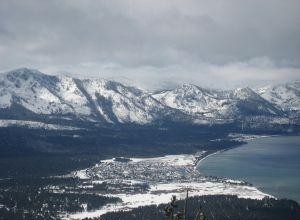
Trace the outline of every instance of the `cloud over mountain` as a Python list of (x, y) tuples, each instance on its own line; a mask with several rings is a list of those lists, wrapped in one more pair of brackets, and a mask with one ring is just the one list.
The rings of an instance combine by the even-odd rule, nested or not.
[(202, 0), (195, 0), (139, 1), (135, 0), (117, 1), (113, 0), (107, 1), (76, 0), (72, 1), (2, 0), (0, 4), (0, 53), (1, 59), (0, 70), (7, 70), (22, 66), (28, 66), (44, 70), (48, 73), (62, 71), (76, 72), (80, 75), (89, 77), (94, 76), (113, 77), (127, 77), (144, 87), (155, 88), (158, 81), (160, 84), (197, 81), (208, 85), (223, 86), (232, 86), (250, 81), (254, 83), (273, 80), (278, 81), (288, 78), (288, 80), (299, 79), (300, 53), (300, 23), (300, 5), (298, 0), (281, 1), (277, 0), (257, 0), (246, 2), (234, 0), (224, 0), (211, 2)]

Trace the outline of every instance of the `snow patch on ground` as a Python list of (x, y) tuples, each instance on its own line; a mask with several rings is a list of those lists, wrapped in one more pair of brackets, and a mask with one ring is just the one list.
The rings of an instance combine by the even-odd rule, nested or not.
[(153, 205), (166, 204), (170, 201), (171, 197), (174, 195), (179, 199), (184, 199), (186, 195), (186, 189), (189, 189), (189, 196), (214, 195), (221, 195), (219, 194), (228, 195), (236, 195), (240, 198), (261, 199), (265, 197), (271, 197), (270, 195), (263, 193), (254, 187), (242, 185), (233, 185), (228, 183), (204, 182), (202, 183), (192, 182), (190, 183), (181, 183), (159, 184), (151, 186), (150, 192), (146, 193), (141, 193), (129, 195), (127, 194), (117, 194), (105, 195), (107, 196), (120, 198), (123, 201), (120, 203), (112, 204), (108, 204), (104, 206), (98, 210), (88, 212), (84, 212), (72, 214), (64, 219), (78, 219), (98, 217), (106, 213), (111, 212), (124, 211), (143, 206)]
[(38, 129), (57, 130), (80, 130), (81, 128), (69, 126), (64, 126), (56, 124), (49, 124), (41, 122), (32, 121), (20, 120), (6, 120), (0, 119), (0, 127), (24, 127), (34, 129)]
[(149, 162), (156, 163), (154, 162), (166, 163), (170, 165), (177, 166), (191, 166), (195, 165), (195, 161), (196, 159), (194, 155), (190, 155), (185, 154), (181, 155), (167, 155), (162, 157), (146, 158), (130, 158), (132, 162)]

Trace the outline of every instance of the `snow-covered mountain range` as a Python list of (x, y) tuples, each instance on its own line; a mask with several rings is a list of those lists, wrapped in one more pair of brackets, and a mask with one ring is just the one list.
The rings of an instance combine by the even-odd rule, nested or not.
[(300, 110), (300, 83), (299, 81), (297, 82), (288, 83), (276, 85), (271, 85), (258, 89), (257, 92), (262, 97), (275, 105), (285, 111), (292, 112), (299, 112)]
[(140, 124), (149, 124), (164, 121), (182, 121), (190, 123), (211, 123), (219, 121), (225, 122), (244, 118), (261, 116), (279, 118), (297, 117), (300, 107), (300, 82), (265, 87), (255, 91), (249, 88), (242, 88), (226, 91), (206, 89), (193, 85), (183, 85), (172, 90), (149, 93), (133, 87), (127, 86), (117, 82), (100, 79), (95, 80), (87, 79), (82, 80), (65, 76), (50, 76), (35, 70), (23, 68), (0, 74), (0, 119), (19, 120), (38, 117), (44, 119), (57, 119), (85, 121), (98, 123), (121, 124), (131, 123)]
[(237, 117), (251, 115), (268, 115), (281, 116), (283, 113), (281, 109), (273, 105), (268, 101), (260, 96), (249, 88), (241, 88), (227, 91), (223, 91), (204, 89), (194, 85), (186, 85), (186, 84), (173, 90), (160, 92), (153, 95), (155, 98), (164, 104), (172, 108), (178, 109), (190, 115), (197, 115), (205, 118), (224, 119), (233, 119)]

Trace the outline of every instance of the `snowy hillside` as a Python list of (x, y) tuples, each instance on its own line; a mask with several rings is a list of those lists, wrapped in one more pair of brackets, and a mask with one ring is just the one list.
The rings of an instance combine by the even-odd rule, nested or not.
[(168, 108), (157, 101), (149, 95), (133, 87), (127, 87), (117, 82), (104, 80), (81, 80), (63, 76), (49, 76), (35, 70), (25, 69), (19, 69), (1, 75), (0, 82), (0, 109), (9, 109), (15, 105), (19, 105), (36, 114), (51, 115), (63, 115), (61, 116), (71, 115), (78, 118), (113, 123), (117, 122), (124, 123), (135, 123), (142, 124), (149, 123), (158, 117), (162, 117), (163, 112), (168, 113)]
[(258, 89), (257, 92), (265, 99), (286, 111), (300, 111), (300, 82), (293, 82), (295, 83), (290, 83), (275, 85), (271, 85)]
[(45, 75), (35, 70), (23, 69), (17, 69), (19, 70), (12, 71), (2, 75), (0, 79), (0, 108), (6, 108), (10, 107), (14, 104), (18, 104), (35, 113), (40, 114), (65, 114), (70, 113), (80, 115), (89, 115), (90, 111), (88, 106), (88, 102), (83, 94), (77, 88), (72, 78), (66, 77), (58, 77)]
[(81, 81), (82, 88), (85, 88), (87, 95), (93, 107), (92, 109), (99, 114), (108, 122), (113, 122), (117, 121), (121, 123), (132, 122), (143, 124), (149, 123), (158, 118), (159, 118), (166, 107), (161, 104), (153, 98), (148, 94), (140, 90), (133, 87), (127, 87), (119, 83), (111, 81), (99, 80), (85, 80)]
[(273, 87), (265, 87), (256, 92), (249, 88), (243, 88), (225, 91), (206, 89), (194, 85), (186, 84), (174, 89), (150, 94), (134, 87), (129, 87), (117, 82), (100, 79), (93, 80), (89, 79), (82, 80), (64, 76), (50, 76), (35, 70), (23, 68), (0, 74), (0, 119), (13, 120), (31, 120), (34, 116), (48, 123), (47, 118), (59, 120), (63, 119), (102, 123), (116, 124), (121, 123), (149, 124), (154, 122), (171, 121), (193, 122), (206, 121), (210, 123), (216, 123), (221, 120), (226, 122), (247, 117), (273, 117), (278, 118), (285, 117), (287, 110), (300, 110), (299, 83), (289, 84)]
[(267, 101), (260, 97), (259, 95), (249, 88), (245, 88), (228, 91), (221, 91), (204, 89), (194, 85), (186, 85), (186, 84), (173, 90), (160, 92), (153, 95), (157, 100), (170, 107), (181, 110), (188, 114), (199, 115), (209, 118), (221, 118), (225, 119), (234, 118), (241, 116), (254, 115), (279, 115), (281, 114), (280, 110), (272, 105)]

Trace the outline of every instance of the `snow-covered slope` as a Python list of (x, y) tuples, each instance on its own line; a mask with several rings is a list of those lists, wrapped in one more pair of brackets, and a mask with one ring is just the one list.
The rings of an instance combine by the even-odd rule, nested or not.
[(14, 104), (18, 104), (31, 111), (37, 114), (68, 114), (68, 113), (80, 115), (89, 115), (90, 113), (87, 100), (83, 94), (77, 89), (73, 79), (68, 77), (58, 77), (45, 75), (35, 70), (23, 69), (17, 69), (19, 70), (12, 71), (2, 75), (0, 79), (0, 108), (6, 108), (10, 107)]
[(29, 120), (37, 116), (45, 122), (50, 123), (47, 119), (55, 119), (54, 123), (61, 119), (77, 119), (81, 121), (92, 121), (102, 123), (127, 123), (146, 124), (164, 121), (204, 122), (231, 121), (238, 118), (258, 116), (281, 117), (285, 114), (281, 109), (300, 110), (299, 91), (299, 83), (273, 87), (267, 87), (259, 90), (259, 94), (248, 88), (244, 88), (226, 91), (206, 89), (193, 85), (187, 84), (174, 89), (151, 94), (134, 87), (126, 86), (118, 82), (101, 79), (92, 80), (88, 79), (81, 80), (65, 76), (54, 76), (46, 75), (36, 70), (23, 68), (0, 74), (0, 119), (19, 120)]
[(160, 101), (162, 103), (172, 108), (182, 110), (188, 114), (192, 114), (201, 115), (209, 117), (217, 116), (220, 113), (225, 113), (228, 109), (226, 106), (226, 100), (221, 100), (218, 98), (220, 94), (216, 91), (210, 90), (206, 90), (196, 86), (187, 84), (186, 84), (173, 90), (160, 92), (153, 95), (153, 97)]
[(63, 76), (48, 76), (38, 71), (24, 68), (12, 71), (1, 75), (0, 82), (0, 109), (8, 109), (14, 105), (19, 105), (36, 114), (51, 115), (71, 115), (82, 119), (86, 119), (112, 123), (118, 122), (123, 123), (135, 123), (142, 124), (149, 123), (171, 110), (157, 101), (151, 96), (138, 89), (131, 87), (127, 87), (117, 82), (104, 80), (81, 80)]
[(127, 87), (117, 82), (112, 81), (100, 80), (83, 80), (81, 82), (82, 88), (85, 88), (87, 95), (88, 93), (89, 98), (96, 110), (106, 121), (111, 122), (117, 121), (121, 123), (132, 122), (143, 124), (149, 123), (158, 118), (162, 116), (163, 111), (167, 111), (167, 108), (152, 97), (148, 94), (136, 88), (132, 87)]
[(272, 85), (266, 86), (257, 90), (258, 94), (259, 94), (265, 99), (286, 111), (300, 111), (300, 82), (295, 82), (293, 83), (289, 83), (276, 85)]
[(188, 114), (202, 116), (209, 118), (234, 118), (246, 115), (279, 115), (281, 112), (267, 101), (260, 97), (259, 95), (249, 88), (243, 88), (230, 91), (223, 91), (204, 89), (194, 85), (186, 85), (186, 84), (173, 90), (159, 92), (152, 96), (164, 104), (170, 107), (181, 110)]

